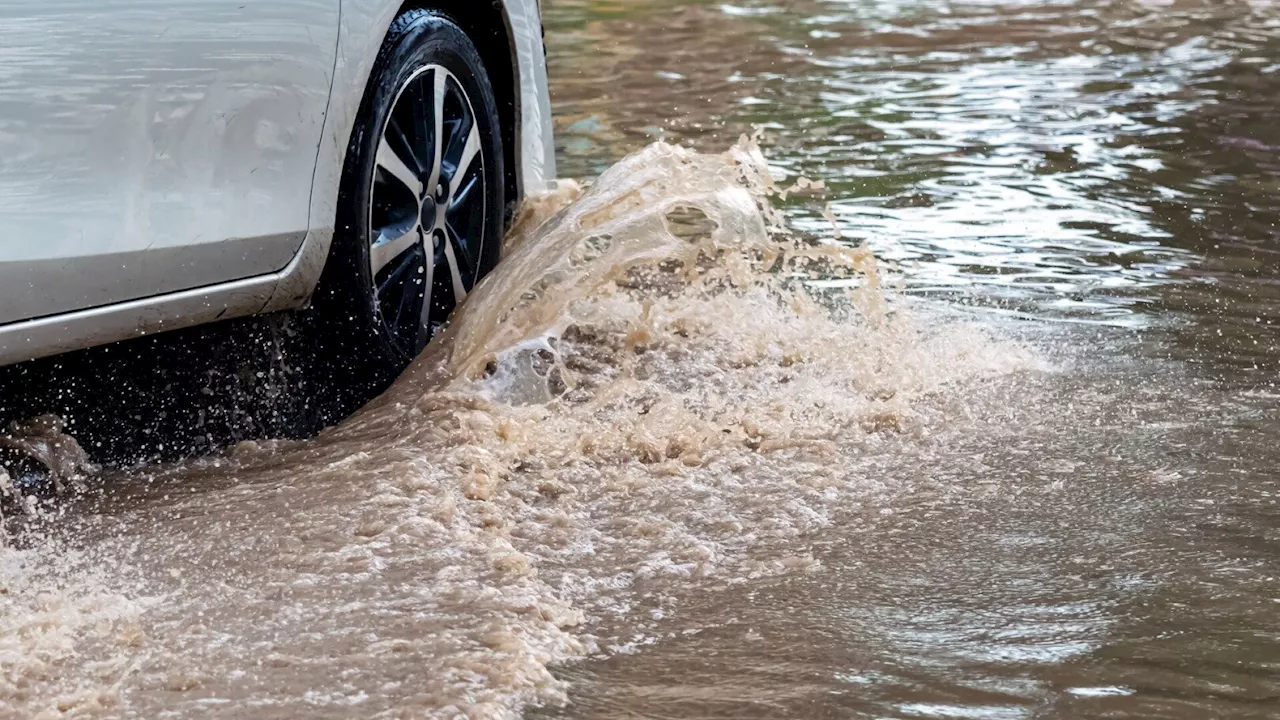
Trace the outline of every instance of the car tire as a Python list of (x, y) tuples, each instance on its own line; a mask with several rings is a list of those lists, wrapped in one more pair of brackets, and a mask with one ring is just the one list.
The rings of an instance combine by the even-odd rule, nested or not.
[(311, 306), (317, 328), (316, 382), (321, 390), (333, 396), (324, 422), (349, 413), (389, 386), (443, 326), (455, 306), (499, 260), (504, 225), (505, 199), (502, 132), (494, 93), (478, 50), (460, 27), (444, 15), (416, 9), (402, 14), (392, 23), (370, 77), (348, 149), (341, 181), (335, 232), (328, 259)]

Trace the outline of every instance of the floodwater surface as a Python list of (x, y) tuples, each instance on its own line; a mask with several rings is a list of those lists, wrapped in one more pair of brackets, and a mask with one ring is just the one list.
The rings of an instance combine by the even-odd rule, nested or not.
[(575, 178), (536, 202), (512, 234), (504, 261), (399, 384), (353, 419), (311, 441), (245, 443), (217, 457), (93, 478), (92, 491), (0, 548), (0, 717), (1169, 718), (1280, 717), (1280, 386), (1280, 266), (1280, 6), (1265, 0), (812, 0), (715, 2), (544, 0), (562, 177)]

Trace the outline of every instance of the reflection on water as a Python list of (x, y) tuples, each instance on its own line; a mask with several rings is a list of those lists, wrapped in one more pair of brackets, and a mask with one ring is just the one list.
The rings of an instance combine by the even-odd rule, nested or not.
[[(771, 159), (780, 170), (824, 180), (846, 237), (870, 242), (880, 256), (898, 262), (913, 292), (961, 297), (1039, 315), (1144, 327), (1175, 311), (1189, 311), (1193, 324), (1178, 331), (1188, 356), (1207, 351), (1246, 366), (1275, 356), (1277, 204), (1280, 134), (1272, 120), (1280, 90), (1280, 11), (1267, 0), (1086, 0), (1059, 2), (899, 0), (706, 3), (555, 1), (548, 7), (558, 135), (568, 175), (590, 174), (654, 135), (704, 148), (718, 146), (757, 125), (770, 129)], [(790, 210), (803, 228), (826, 228), (816, 203), (799, 201)]]
[(644, 651), (566, 667), (575, 717), (851, 717), (958, 718), (1091, 717), (1274, 717), (1280, 714), (1280, 489), (1274, 476), (1280, 344), (1280, 4), (1266, 0), (741, 0), (718, 2), (555, 0), (547, 5), (562, 168), (587, 176), (654, 137), (710, 148), (762, 126), (775, 172), (823, 180), (826, 193), (795, 195), (784, 205), (797, 226), (830, 237), (826, 202), (844, 240), (874, 247), (911, 295), (974, 307), (981, 317), (1010, 317), (1058, 362), (1060, 371), (986, 404), (999, 410), (884, 466), (878, 480), (904, 495), (843, 519), (839, 531), (817, 541), (823, 572), (690, 599), (678, 617), (653, 632)]

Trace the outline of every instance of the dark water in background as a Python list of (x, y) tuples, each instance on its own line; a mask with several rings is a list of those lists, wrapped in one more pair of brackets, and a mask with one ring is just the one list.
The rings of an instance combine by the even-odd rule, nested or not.
[[(900, 263), (912, 292), (970, 297), (1037, 316), (1141, 327), (1179, 324), (1178, 345), (1192, 359), (1250, 367), (1275, 358), (1280, 206), (1274, 199), (1280, 184), (1280, 8), (1266, 0), (1050, 2), (796, 1), (775, 3), (579, 2), (556, 0), (547, 9), (562, 175), (577, 177), (600, 171), (621, 154), (657, 137), (702, 148), (717, 148), (758, 126), (766, 129), (771, 161), (781, 170), (823, 180), (846, 237), (869, 242), (882, 257)], [(812, 202), (793, 204), (792, 215), (809, 227), (825, 227)]]
[(1266, 0), (953, 0), (739, 0), (733, 3), (548, 0), (545, 9), (562, 176), (589, 176), (657, 137), (712, 151), (761, 126), (770, 162), (782, 173), (825, 181), (826, 195), (793, 196), (786, 208), (797, 225), (830, 234), (821, 210), (827, 201), (845, 239), (866, 244), (890, 264), (905, 292), (948, 314), (959, 307), (1035, 339), (1061, 371), (987, 405), (999, 409), (912, 460), (901, 457), (877, 479), (903, 495), (852, 517), (817, 544), (825, 571), (696, 599), (629, 653), (562, 668), (572, 685), (568, 717), (676, 717), (1133, 718), (1280, 717), (1280, 512), (1277, 324), (1280, 302), (1280, 4)]

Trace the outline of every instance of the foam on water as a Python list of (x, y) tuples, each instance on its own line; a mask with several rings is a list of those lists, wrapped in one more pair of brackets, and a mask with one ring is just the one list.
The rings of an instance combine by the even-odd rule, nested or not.
[[(832, 242), (797, 238), (768, 207), (773, 185), (756, 146), (746, 140), (723, 155), (702, 155), (659, 143), (623, 160), (585, 190), (569, 182), (531, 207), (512, 235), (505, 260), (473, 293), (448, 330), (389, 392), (347, 422), (311, 442), (247, 444), (228, 456), (118, 479), (136, 499), (113, 518), (81, 518), (77, 545), (94, 547), (92, 565), (58, 541), (0, 550), (0, 702), (19, 715), (68, 711), (96, 715), (111, 704), (145, 716), (199, 711), (212, 716), (517, 716), (528, 704), (562, 702), (565, 688), (548, 670), (558, 662), (630, 648), (689, 591), (706, 592), (761, 576), (814, 570), (808, 544), (869, 496), (884, 491), (863, 460), (916, 443), (980, 410), (985, 385), (1040, 366), (1032, 353), (977, 326), (931, 322), (884, 295), (873, 256)], [(806, 280), (842, 279), (814, 290)]]

